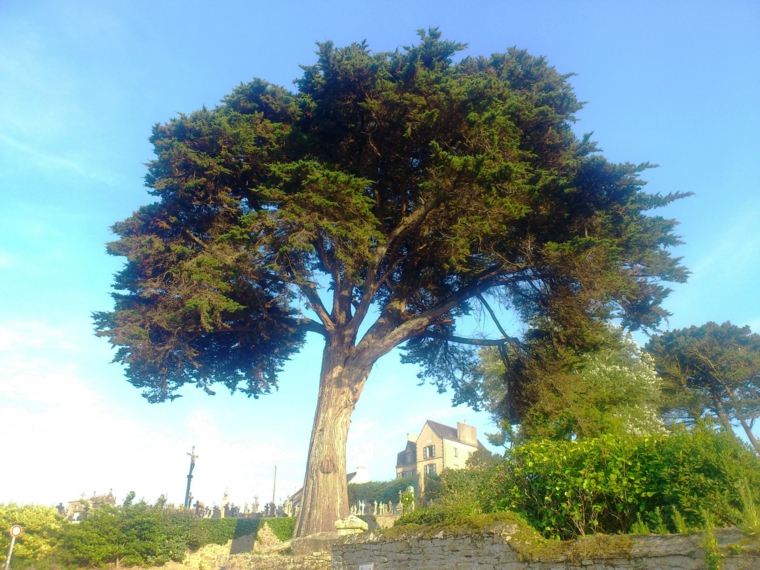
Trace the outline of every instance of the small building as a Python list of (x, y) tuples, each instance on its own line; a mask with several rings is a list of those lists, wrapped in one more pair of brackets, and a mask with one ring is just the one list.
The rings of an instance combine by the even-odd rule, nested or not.
[(74, 501), (69, 501), (65, 510), (61, 504), (58, 512), (63, 511), (67, 519), (73, 522), (81, 520), (86, 517), (89, 512), (108, 506), (115, 506), (115, 498), (111, 490), (107, 495), (98, 495), (94, 493), (88, 500), (83, 493), (81, 498)]
[(408, 439), (405, 449), (397, 454), (396, 472), (397, 478), (406, 479), (417, 479), (419, 492), (424, 493), (425, 480), (426, 476), (439, 474), (446, 469), (453, 469), (464, 468), (469, 457), (476, 451), (484, 447), (477, 439), (477, 431), (475, 427), (459, 421), (456, 428), (451, 427), (427, 419), (418, 437), (414, 438), (408, 435)]

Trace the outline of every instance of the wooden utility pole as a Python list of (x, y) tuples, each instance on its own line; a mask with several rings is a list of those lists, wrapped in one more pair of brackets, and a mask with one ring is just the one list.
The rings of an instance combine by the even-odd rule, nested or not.
[(191, 483), (193, 475), (193, 471), (195, 466), (195, 461), (198, 457), (195, 453), (195, 447), (194, 444), (191, 451), (186, 454), (190, 456), (190, 464), (189, 471), (187, 477), (187, 482), (184, 505), (186, 509), (191, 507)]

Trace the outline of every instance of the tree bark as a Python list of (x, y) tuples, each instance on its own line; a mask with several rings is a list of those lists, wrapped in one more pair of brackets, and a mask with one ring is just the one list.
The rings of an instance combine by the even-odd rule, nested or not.
[(300, 537), (320, 532), (335, 531), (335, 521), (348, 516), (349, 510), (346, 473), (346, 448), (351, 416), (370, 371), (372, 364), (359, 365), (349, 363), (353, 350), (351, 344), (336, 342), (335, 336), (327, 340), (323, 355), (318, 400), (312, 431), (302, 495), (302, 500), (294, 535)]
[(738, 439), (734, 431), (729, 418), (725, 411), (718, 395), (713, 394), (712, 396), (714, 408), (720, 424), (727, 433), (733, 436)]
[(756, 453), (760, 454), (760, 443), (754, 435), (751, 427), (744, 417), (739, 413), (739, 405), (740, 403), (733, 390), (725, 383), (722, 383), (730, 400), (736, 417), (743, 429), (749, 441), (753, 447)]
[(748, 439), (757, 454), (760, 454), (760, 443), (754, 434), (751, 427), (747, 421), (742, 417), (737, 416), (737, 418), (745, 432)]

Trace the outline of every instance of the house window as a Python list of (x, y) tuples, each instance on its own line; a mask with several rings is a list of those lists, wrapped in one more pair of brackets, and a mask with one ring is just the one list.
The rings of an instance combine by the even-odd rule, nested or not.
[(435, 456), (435, 447), (434, 445), (430, 445), (423, 448), (423, 459), (427, 459), (434, 458)]
[(427, 464), (429, 465), (425, 465), (424, 471), (426, 476), (435, 475), (436, 475), (436, 465), (434, 464)]

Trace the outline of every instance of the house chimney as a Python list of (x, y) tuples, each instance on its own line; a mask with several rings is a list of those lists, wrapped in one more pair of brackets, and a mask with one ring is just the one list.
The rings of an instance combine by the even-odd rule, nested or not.
[(457, 439), (461, 442), (473, 446), (477, 446), (477, 437), (476, 428), (467, 424), (463, 422), (457, 422)]
[(407, 441), (414, 442), (416, 441), (415, 437), (410, 433), (407, 433)]

